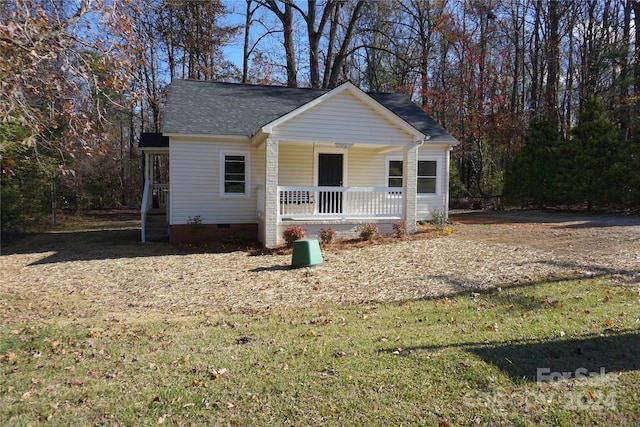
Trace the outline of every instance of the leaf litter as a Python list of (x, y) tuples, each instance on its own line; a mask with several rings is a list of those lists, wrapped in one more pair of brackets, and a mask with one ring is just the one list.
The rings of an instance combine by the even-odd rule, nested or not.
[(15, 307), (0, 301), (0, 315), (5, 318), (49, 316), (53, 311), (59, 315), (90, 316), (98, 310), (123, 317), (138, 313), (158, 312), (163, 314), (196, 315), (222, 310), (257, 312), (277, 308), (308, 307), (331, 303), (343, 305), (453, 296), (461, 292), (475, 292), (544, 279), (570, 279), (606, 276), (623, 285), (640, 288), (640, 236), (622, 227), (592, 228), (561, 228), (548, 224), (454, 224), (451, 235), (400, 240), (386, 239), (384, 244), (366, 243), (323, 248), (324, 263), (310, 268), (290, 269), (291, 255), (277, 251), (256, 255), (246, 251), (222, 253), (184, 253), (167, 244), (141, 245), (133, 240), (138, 234), (103, 234), (99, 240), (92, 240), (83, 233), (40, 234), (21, 239), (11, 251), (0, 258), (0, 292), (21, 299), (42, 301), (37, 308)]

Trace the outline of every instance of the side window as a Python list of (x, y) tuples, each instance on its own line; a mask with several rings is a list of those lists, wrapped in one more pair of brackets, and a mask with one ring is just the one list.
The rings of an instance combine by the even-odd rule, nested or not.
[(436, 194), (437, 174), (437, 161), (430, 161), (418, 160), (417, 194)]
[(223, 153), (221, 161), (221, 177), (222, 184), (221, 193), (224, 195), (248, 195), (248, 154), (235, 154)]
[(400, 160), (389, 160), (388, 165), (388, 187), (403, 187), (403, 162)]

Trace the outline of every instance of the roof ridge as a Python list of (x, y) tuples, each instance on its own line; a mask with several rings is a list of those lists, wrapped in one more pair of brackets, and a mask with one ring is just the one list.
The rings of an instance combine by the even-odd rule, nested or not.
[[(174, 78), (171, 83), (178, 81), (194, 83), (200, 84), (205, 83), (223, 85), (229, 85), (245, 87), (274, 88), (292, 90), (299, 90), (325, 92), (329, 92), (334, 89), (323, 88), (301, 87), (293, 87), (282, 85), (267, 85), (251, 83), (232, 82), (212, 80), (202, 80), (186, 78)], [(356, 87), (360, 89), (365, 93), (369, 95), (401, 95), (407, 98), (412, 99), (403, 92), (392, 92), (370, 91), (365, 91), (358, 85), (349, 80), (341, 83), (341, 85), (348, 82), (352, 83)]]
[(230, 82), (210, 80), (186, 79), (179, 78), (175, 78), (169, 83), (178, 82), (185, 82), (201, 84), (204, 83), (220, 85), (230, 85), (241, 87), (269, 88), (279, 89), (296, 90), (314, 91), (323, 92), (328, 92), (332, 89), (321, 88), (299, 87), (293, 87), (281, 85), (265, 85), (252, 83)]

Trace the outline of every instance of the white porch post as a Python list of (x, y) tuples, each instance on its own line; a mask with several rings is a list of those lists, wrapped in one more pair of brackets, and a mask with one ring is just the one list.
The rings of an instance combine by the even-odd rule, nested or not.
[(278, 140), (268, 138), (265, 145), (266, 149), (265, 158), (265, 200), (264, 223), (264, 243), (265, 247), (269, 248), (277, 246), (278, 240), (278, 196), (277, 192), (278, 180)]
[(407, 233), (413, 234), (417, 232), (416, 220), (417, 208), (417, 168), (418, 146), (416, 145), (406, 146), (404, 150), (404, 166), (406, 164), (404, 196), (404, 206)]

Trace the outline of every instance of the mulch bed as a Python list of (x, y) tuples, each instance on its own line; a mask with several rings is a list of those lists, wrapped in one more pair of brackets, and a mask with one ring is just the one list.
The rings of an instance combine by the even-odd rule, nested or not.
[[(256, 248), (176, 247), (164, 243), (138, 244), (139, 229), (126, 222), (123, 226), (108, 230), (96, 230), (91, 227), (83, 231), (48, 233), (27, 236), (4, 249), (0, 261), (0, 295), (0, 316), (48, 316), (44, 307), (59, 311), (73, 303), (73, 317), (91, 316), (102, 312), (126, 317), (151, 312), (162, 314), (199, 314), (223, 310), (258, 310), (316, 306), (328, 303), (345, 304), (363, 304), (410, 299), (452, 297), (459, 293), (525, 285), (542, 278), (574, 279), (607, 276), (622, 284), (636, 287), (640, 282), (640, 235), (621, 228), (566, 228), (545, 224), (452, 224), (452, 235), (426, 231), (407, 238), (382, 237), (369, 242), (343, 241), (323, 248), (324, 263), (315, 267), (292, 269), (290, 249), (260, 250)], [(6, 301), (14, 298), (38, 301), (33, 310), (19, 312)]]

